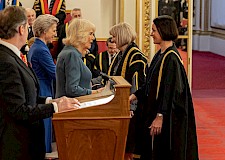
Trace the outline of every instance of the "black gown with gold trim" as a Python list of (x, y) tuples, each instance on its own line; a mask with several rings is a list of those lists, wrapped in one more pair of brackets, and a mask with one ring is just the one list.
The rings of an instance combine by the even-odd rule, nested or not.
[[(121, 76), (127, 80), (132, 86), (131, 89), (131, 93), (134, 93), (145, 81), (145, 70), (147, 62), (147, 58), (145, 56), (139, 49), (137, 45), (133, 42), (125, 49), (124, 54), (120, 52), (116, 54), (109, 68), (108, 75), (111, 76)], [(136, 126), (136, 121), (140, 115), (137, 113), (141, 112), (138, 110), (140, 109), (137, 103), (132, 103), (130, 109), (134, 111), (134, 116), (131, 118), (129, 128), (127, 139), (126, 149), (126, 153), (134, 153), (135, 149), (136, 137), (136, 130), (138, 126)], [(123, 54), (120, 61), (118, 65), (118, 63), (120, 56), (119, 54)]]
[(35, 0), (34, 2), (33, 9), (34, 9), (36, 13), (36, 17), (40, 16), (38, 15), (49, 14), (54, 15), (54, 16), (58, 13), (64, 12), (65, 14), (66, 8), (66, 4), (65, 0), (55, 0), (54, 5), (53, 5), (51, 10), (49, 10), (48, 1), (49, 0)]
[[(143, 122), (144, 126), (143, 137), (143, 145), (141, 149), (141, 160), (198, 160), (198, 152), (197, 141), (196, 128), (193, 104), (187, 77), (186, 72), (182, 63), (179, 53), (174, 45), (167, 49), (163, 54), (161, 51), (157, 52), (152, 61), (150, 66), (147, 70), (146, 82), (144, 86), (135, 93), (139, 101), (143, 102)], [(153, 121), (156, 117), (157, 113), (163, 113), (163, 121), (162, 130), (161, 134), (154, 136), (154, 142), (152, 142), (152, 138), (150, 135), (150, 131), (149, 127)]]
[(96, 68), (104, 73), (106, 73), (107, 75), (109, 67), (110, 66), (109, 63), (109, 56), (108, 51), (103, 51), (105, 52), (101, 52), (96, 56), (95, 63)]

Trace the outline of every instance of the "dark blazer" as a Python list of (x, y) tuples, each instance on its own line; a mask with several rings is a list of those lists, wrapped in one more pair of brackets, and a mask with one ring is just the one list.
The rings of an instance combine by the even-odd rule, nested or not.
[(44, 104), (46, 99), (38, 96), (39, 92), (39, 86), (38, 81), (34, 73), (31, 68), (26, 66), (23, 62), (13, 51), (6, 47), (0, 44), (0, 149), (0, 159), (15, 160), (35, 160), (40, 160), (44, 159), (45, 155), (44, 128), (43, 119), (52, 116), (54, 112), (54, 108), (52, 104)]
[(33, 37), (34, 37), (33, 30), (32, 31), (32, 26), (30, 26), (28, 30), (28, 36), (27, 40), (28, 40)]

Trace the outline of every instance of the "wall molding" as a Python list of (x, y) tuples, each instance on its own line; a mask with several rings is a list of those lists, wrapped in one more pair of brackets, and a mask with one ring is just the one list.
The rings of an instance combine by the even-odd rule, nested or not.
[(194, 36), (208, 36), (218, 38), (224, 40), (225, 40), (225, 33), (223, 32), (208, 31), (206, 31), (194, 30), (193, 33)]
[(143, 38), (142, 50), (145, 55), (148, 56), (150, 55), (150, 36), (151, 28), (150, 24), (151, 24), (150, 22), (151, 12), (150, 12), (152, 8), (151, 9), (152, 4), (151, 6), (151, 1), (149, 0), (143, 0), (142, 6), (143, 10), (142, 19), (143, 17), (142, 23), (143, 23), (142, 27), (143, 35), (142, 40)]

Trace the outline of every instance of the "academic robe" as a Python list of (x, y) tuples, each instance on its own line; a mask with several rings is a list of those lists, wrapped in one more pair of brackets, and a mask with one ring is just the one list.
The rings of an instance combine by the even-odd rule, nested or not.
[[(7, 1), (3, 0), (0, 0), (0, 10), (3, 10), (5, 7), (5, 2)], [(10, 5), (22, 6), (22, 4), (18, 1), (20, 0), (12, 0), (12, 4)]]
[(95, 63), (95, 56), (93, 54), (89, 53), (84, 56), (86, 57), (82, 57), (82, 59), (85, 65), (88, 67), (92, 74), (92, 78), (95, 78), (99, 76), (100, 74), (100, 72), (97, 68), (96, 70)]
[(58, 43), (57, 52), (57, 57), (58, 55), (62, 50), (65, 45), (64, 46), (63, 40), (66, 36), (66, 31), (68, 27), (69, 23), (67, 22), (68, 23), (58, 25), (57, 28)]
[(37, 18), (39, 15), (46, 14), (50, 14), (55, 16), (57, 13), (64, 12), (65, 14), (66, 9), (66, 5), (65, 0), (55, 0), (53, 7), (51, 12), (49, 11), (48, 0), (35, 0), (34, 2), (33, 9), (35, 10)]
[(116, 76), (121, 76), (127, 80), (133, 87), (132, 87), (134, 91), (131, 93), (134, 93), (145, 81), (145, 68), (147, 63), (147, 59), (144, 54), (140, 51), (137, 45), (133, 42), (126, 48), (126, 49), (124, 52), (120, 62), (117, 69), (115, 71), (115, 68), (118, 63), (118, 61), (120, 57), (121, 52), (118, 53), (114, 56), (113, 61), (112, 61), (108, 71), (108, 75), (111, 76), (115, 75)]
[[(118, 52), (115, 56), (109, 68), (108, 73), (109, 76), (121, 76), (124, 78), (132, 85), (131, 90), (131, 94), (135, 92), (145, 81), (145, 70), (147, 62), (147, 58), (145, 56), (139, 49), (137, 45), (133, 42), (125, 49), (124, 53)], [(126, 151), (128, 153), (133, 153), (135, 149), (136, 133), (135, 134), (136, 128), (136, 118), (140, 116), (136, 113), (139, 113), (139, 109), (137, 106), (136, 102), (132, 104), (131, 105), (131, 110), (135, 111), (134, 116), (130, 121), (129, 129), (127, 138)], [(122, 54), (121, 61), (118, 63), (120, 56), (119, 54)]]
[(109, 65), (110, 67), (109, 60), (109, 56), (108, 51), (103, 51), (105, 52), (101, 52), (96, 56), (95, 61), (95, 65), (98, 70), (102, 71), (102, 72), (107, 74), (108, 73)]
[[(143, 137), (143, 145), (141, 151), (141, 160), (198, 160), (198, 152), (196, 130), (195, 120), (192, 99), (189, 86), (188, 81), (185, 70), (180, 57), (179, 53), (174, 45), (170, 47), (163, 53), (160, 51), (157, 52), (152, 61), (150, 66), (147, 70), (146, 83), (137, 91), (135, 93), (139, 101), (143, 103)], [(156, 117), (157, 113), (163, 113), (163, 121), (161, 134), (154, 136), (154, 140), (152, 143), (152, 138), (150, 135), (150, 129), (148, 128)]]

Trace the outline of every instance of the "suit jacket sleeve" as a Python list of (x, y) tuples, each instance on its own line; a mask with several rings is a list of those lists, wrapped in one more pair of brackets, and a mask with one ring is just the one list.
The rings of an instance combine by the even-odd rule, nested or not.
[[(0, 103), (2, 112), (10, 116), (17, 121), (23, 121), (32, 123), (32, 122), (46, 118), (52, 116), (54, 112), (54, 108), (52, 104), (38, 104), (38, 100), (40, 102), (44, 102), (46, 98), (40, 98), (36, 95), (38, 95), (37, 90), (34, 89), (34, 94), (32, 95), (27, 95), (26, 90), (24, 84), (24, 78), (26, 77), (22, 77), (21, 70), (19, 70), (17, 64), (9, 62), (0, 62), (0, 95)], [(32, 82), (26, 87), (31, 88), (35, 88), (33, 82)], [(33, 103), (33, 104), (30, 103), (32, 98)], [(29, 100), (29, 105), (28, 103)]]

